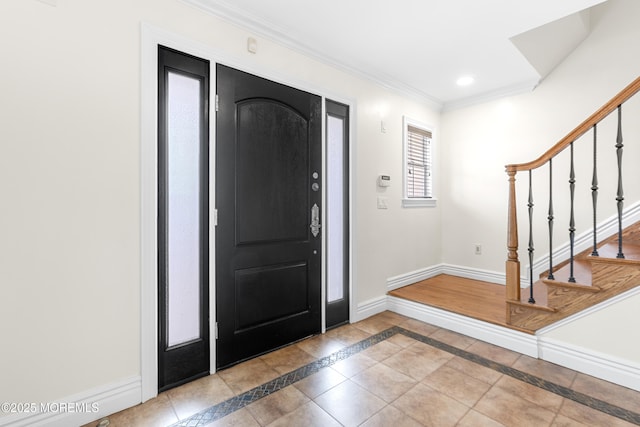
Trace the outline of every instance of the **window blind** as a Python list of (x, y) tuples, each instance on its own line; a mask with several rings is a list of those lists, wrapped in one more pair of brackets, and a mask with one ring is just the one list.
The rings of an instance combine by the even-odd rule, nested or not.
[(407, 132), (407, 198), (428, 198), (432, 197), (431, 156), (431, 146), (432, 134), (430, 131), (408, 125)]

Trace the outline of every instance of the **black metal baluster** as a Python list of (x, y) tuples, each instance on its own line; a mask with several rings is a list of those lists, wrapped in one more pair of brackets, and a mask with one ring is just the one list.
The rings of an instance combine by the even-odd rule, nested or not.
[(593, 173), (591, 190), (592, 190), (593, 219), (593, 250), (590, 256), (599, 256), (597, 248), (597, 232), (596, 219), (597, 207), (598, 189), (597, 166), (597, 123), (593, 127)]
[(529, 225), (529, 244), (528, 248), (529, 258), (530, 288), (530, 296), (528, 302), (535, 305), (535, 300), (533, 296), (533, 256), (534, 252), (533, 239), (532, 225), (533, 219), (533, 210), (534, 202), (533, 204), (532, 185), (532, 172), (533, 171), (529, 170), (529, 194), (528, 201)]
[(549, 241), (549, 269), (548, 280), (554, 280), (553, 269), (553, 224), (554, 220), (553, 201), (553, 195), (552, 162), (552, 158), (549, 161), (549, 206), (548, 215)]
[(622, 174), (622, 165), (623, 143), (622, 131), (621, 129), (622, 113), (621, 104), (618, 107), (618, 127), (616, 149), (618, 168), (618, 184), (616, 202), (617, 200), (618, 222), (618, 251), (617, 258), (625, 258), (622, 248), (622, 214), (624, 197), (623, 197)]
[(575, 182), (574, 157), (573, 141), (570, 145), (570, 177), (569, 181), (570, 185), (570, 225), (569, 229), (570, 245), (570, 272), (568, 282), (572, 283), (576, 282), (574, 275), (574, 245), (575, 229), (574, 206)]

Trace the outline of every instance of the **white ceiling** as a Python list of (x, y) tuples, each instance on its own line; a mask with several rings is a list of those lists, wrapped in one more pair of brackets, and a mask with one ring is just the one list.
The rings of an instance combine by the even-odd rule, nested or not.
[[(533, 89), (539, 81), (569, 54), (589, 33), (589, 8), (607, 0), (306, 0), (182, 0), (248, 29), (257, 36), (266, 37), (301, 52), (431, 103), (438, 107), (448, 109), (499, 96)], [(459, 87), (455, 80), (464, 75), (474, 76), (475, 81), (471, 86)]]

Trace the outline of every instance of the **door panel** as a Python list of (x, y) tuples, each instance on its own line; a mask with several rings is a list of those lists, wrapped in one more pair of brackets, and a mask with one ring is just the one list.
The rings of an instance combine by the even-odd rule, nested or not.
[(300, 160), (309, 158), (309, 145), (302, 142), (307, 139), (308, 127), (307, 120), (290, 107), (273, 101), (257, 100), (249, 100), (238, 104), (237, 151), (236, 175), (237, 179), (237, 244), (261, 243), (288, 240), (303, 241), (307, 236), (308, 228), (306, 207), (308, 202), (306, 191), (308, 164)]
[(217, 69), (217, 91), (219, 98), (216, 130), (216, 207), (218, 211), (218, 224), (216, 234), (216, 307), (218, 327), (217, 368), (224, 367), (319, 332), (321, 328), (321, 233), (314, 237), (310, 229), (312, 205), (321, 206), (321, 103), (317, 96), (218, 64)]
[(208, 257), (208, 124), (209, 62), (161, 46), (158, 51), (158, 320), (158, 384), (160, 392), (209, 373), (209, 345), (208, 292), (209, 280)]

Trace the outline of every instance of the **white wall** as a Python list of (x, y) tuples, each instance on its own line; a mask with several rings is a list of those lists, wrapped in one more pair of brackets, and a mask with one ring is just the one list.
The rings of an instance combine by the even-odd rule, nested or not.
[[(584, 42), (532, 92), (446, 113), (442, 117), (442, 161), (445, 165), (442, 190), (443, 262), (504, 273), (506, 254), (506, 229), (508, 186), (504, 165), (534, 160), (640, 75), (640, 56), (635, 54), (640, 40), (640, 27), (636, 24), (640, 12), (640, 2), (632, 0), (610, 0), (592, 12), (592, 32)], [(640, 363), (638, 352), (628, 353), (624, 345), (610, 346), (611, 340), (626, 341), (628, 329), (624, 328), (640, 309), (640, 301), (636, 297), (631, 303), (618, 305), (615, 316), (600, 315), (602, 334), (587, 334), (594, 321), (584, 318), (565, 328), (554, 331), (554, 337), (570, 337), (573, 344), (622, 358), (630, 357)], [(615, 117), (610, 117), (599, 131), (600, 222), (614, 213), (616, 184), (615, 135)], [(625, 202), (629, 205), (640, 198), (639, 172), (635, 164), (640, 155), (640, 130), (635, 118), (640, 111), (640, 99), (634, 99), (623, 109), (625, 142), (624, 155)], [(578, 232), (591, 226), (591, 176), (590, 160), (592, 135), (575, 144), (578, 159), (576, 199), (584, 203), (577, 213)], [(562, 155), (554, 164), (554, 175), (562, 176), (561, 183), (554, 187), (555, 229), (554, 248), (568, 242), (568, 206), (562, 202), (568, 195), (568, 158)], [(536, 259), (549, 252), (546, 223), (548, 194), (546, 168), (535, 181), (535, 217), (542, 220), (535, 233)], [(528, 263), (526, 249), (528, 237), (526, 203), (526, 174), (518, 173), (518, 198), (520, 230), (520, 256), (523, 272)], [(479, 256), (472, 254), (475, 243), (483, 245), (483, 254)], [(583, 333), (574, 333), (575, 328), (581, 329)], [(620, 319), (627, 319), (627, 323), (619, 323)]]
[[(405, 114), (439, 128), (439, 114), (419, 103), (307, 58), (260, 37), (256, 56), (244, 50), (249, 33), (174, 0), (107, 1), (57, 0), (57, 8), (35, 0), (8, 0), (0, 2), (0, 94), (0, 193), (3, 199), (0, 214), (0, 333), (3, 342), (0, 369), (0, 401), (50, 402), (140, 375), (140, 141), (140, 25), (142, 21), (210, 47), (269, 75), (290, 76), (291, 80), (355, 102), (354, 131), (354, 255), (354, 300), (355, 304), (385, 295), (385, 278), (440, 262), (440, 209), (401, 209), (402, 118)], [(389, 210), (376, 210), (376, 176), (381, 173), (392, 175), (393, 183), (388, 192)], [(381, 117), (386, 121), (386, 134), (380, 131)]]

